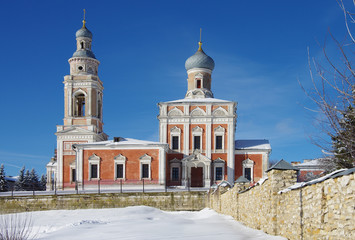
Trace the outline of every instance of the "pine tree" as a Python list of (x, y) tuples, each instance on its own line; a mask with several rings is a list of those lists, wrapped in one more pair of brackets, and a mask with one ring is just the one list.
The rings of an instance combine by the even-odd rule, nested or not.
[(5, 178), (4, 164), (3, 166), (3, 163), (0, 167), (0, 192), (3, 192), (8, 190), (8, 184)]
[(25, 166), (23, 166), (19, 173), (19, 175), (16, 181), (15, 186), (15, 190), (18, 191), (24, 191), (25, 189)]
[(39, 188), (39, 181), (38, 176), (34, 168), (32, 168), (30, 173), (29, 174), (29, 190), (39, 190), (40, 186)]
[(30, 174), (29, 170), (26, 170), (25, 174), (24, 175), (24, 189), (25, 191), (32, 190), (30, 186), (31, 186)]
[(47, 180), (47, 176), (42, 174), (40, 181), (40, 189), (41, 191), (45, 191), (46, 189)]
[(338, 168), (350, 168), (354, 167), (355, 159), (355, 108), (350, 105), (346, 111), (342, 114), (342, 118), (339, 122), (340, 129), (337, 136), (332, 136), (333, 146), (333, 150), (335, 157), (335, 162)]

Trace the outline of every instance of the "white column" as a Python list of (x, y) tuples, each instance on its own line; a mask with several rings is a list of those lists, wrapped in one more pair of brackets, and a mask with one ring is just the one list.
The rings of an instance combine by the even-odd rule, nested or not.
[(159, 148), (159, 184), (165, 184), (166, 178), (166, 165), (165, 152), (163, 148)]
[[(189, 127), (190, 123), (188, 122), (184, 122), (184, 151), (183, 151), (186, 156), (190, 155), (189, 154), (189, 146), (190, 132)], [(190, 120), (186, 119), (184, 119), (188, 121)]]
[(57, 139), (57, 178), (53, 180), (56, 182), (57, 189), (61, 189), (63, 185), (63, 151), (62, 146), (63, 141)]
[(234, 133), (234, 126), (233, 119), (231, 119), (228, 125), (228, 135), (227, 148), (228, 150), (227, 159), (228, 157), (227, 164), (228, 169), (227, 167), (228, 183), (229, 181), (232, 185), (234, 183), (234, 179), (235, 157), (235, 152)]
[(211, 152), (212, 142), (212, 138), (211, 136), (212, 132), (211, 127), (212, 129), (211, 119), (207, 119), (206, 126), (206, 156), (211, 159)]

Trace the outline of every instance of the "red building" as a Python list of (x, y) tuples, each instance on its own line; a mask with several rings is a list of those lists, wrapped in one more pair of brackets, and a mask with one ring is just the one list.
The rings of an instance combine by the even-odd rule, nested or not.
[(70, 68), (70, 74), (64, 77), (64, 124), (57, 127), (57, 156), (47, 165), (48, 189), (51, 189), (54, 180), (60, 189), (73, 189), (76, 183), (79, 187), (86, 188), (96, 186), (98, 181), (113, 188), (118, 187), (120, 183), (127, 184), (141, 184), (143, 178), (147, 184), (176, 186), (209, 187), (214, 183), (226, 180), (232, 183), (239, 177), (243, 176), (252, 182), (264, 177), (267, 169), (271, 148), (268, 140), (235, 140), (235, 134), (237, 113), (237, 106), (235, 102), (214, 98), (212, 90), (212, 74), (214, 67), (214, 61), (202, 49), (201, 41), (197, 52), (186, 60), (185, 66), (187, 73), (187, 91), (183, 99), (159, 103), (159, 128), (160, 142), (144, 141), (126, 138), (115, 138), (109, 141), (107, 135), (103, 131), (102, 113), (103, 95), (103, 84), (98, 75), (98, 69), (99, 63), (91, 49), (92, 33), (86, 28), (84, 20), (83, 27), (76, 32), (77, 50), (69, 60)]

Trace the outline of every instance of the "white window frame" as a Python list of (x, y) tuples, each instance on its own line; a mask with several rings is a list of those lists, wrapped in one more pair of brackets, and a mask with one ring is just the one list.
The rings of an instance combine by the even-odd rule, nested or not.
[(181, 179), (181, 160), (180, 160), (176, 158), (175, 158), (171, 160), (170, 161), (170, 180), (173, 181), (172, 175), (173, 169), (174, 168), (178, 168), (179, 170), (179, 179), (178, 181), (182, 180)]
[[(115, 170), (114, 175), (114, 179), (117, 180), (126, 180), (125, 171), (126, 173), (126, 157), (121, 154), (120, 154), (114, 157), (114, 165), (115, 163), (114, 172)], [(123, 176), (122, 178), (118, 178), (117, 175), (117, 166), (118, 164), (122, 164), (123, 166)]]
[[(215, 152), (224, 152), (225, 150), (225, 131), (227, 131), (223, 127), (219, 125), (218, 127), (214, 128), (214, 148)], [(216, 148), (217, 144), (217, 136), (222, 136), (222, 149), (218, 149)]]
[[(88, 160), (88, 172), (89, 180), (99, 180), (100, 178), (100, 164), (101, 158), (95, 154), (94, 154), (90, 156)], [(95, 165), (93, 164), (97, 164), (97, 178), (92, 178), (91, 167), (91, 165)]]
[(201, 127), (197, 126), (196, 127), (192, 129), (192, 151), (193, 151), (196, 149), (194, 148), (195, 144), (195, 139), (194, 141), (195, 136), (200, 136), (200, 149), (198, 149), (201, 153), (203, 150), (203, 129)]
[[(140, 180), (144, 179), (147, 180), (151, 180), (151, 165), (152, 157), (147, 154), (145, 154), (139, 158), (140, 160)], [(148, 178), (142, 178), (143, 170), (143, 164), (148, 164), (149, 168), (148, 166)]]
[[(214, 175), (214, 179), (215, 183), (217, 181), (222, 181), (226, 179), (224, 177), (225, 173), (225, 161), (223, 159), (219, 158), (217, 158), (217, 159), (213, 161), (213, 167)], [(222, 180), (216, 180), (216, 168), (218, 167), (222, 167)]]
[[(174, 126), (174, 127), (170, 129), (170, 146), (171, 150), (176, 151), (181, 151), (181, 129), (176, 126)], [(173, 136), (177, 136), (179, 138), (178, 141), (178, 149), (173, 149)]]
[(253, 182), (254, 180), (254, 168), (255, 162), (252, 160), (248, 158), (242, 162), (243, 172), (243, 177), (245, 177), (245, 168), (250, 168), (251, 170), (251, 180), (249, 181)]

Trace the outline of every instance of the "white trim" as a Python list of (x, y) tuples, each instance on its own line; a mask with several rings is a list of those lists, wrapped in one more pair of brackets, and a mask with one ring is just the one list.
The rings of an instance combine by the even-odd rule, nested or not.
[(202, 128), (198, 126), (197, 126), (192, 129), (192, 149), (190, 150), (194, 151), (195, 149), (194, 150), (195, 140), (195, 136), (199, 136), (200, 138), (200, 149), (198, 149), (201, 153), (203, 150), (203, 128)]
[(180, 160), (176, 158), (175, 158), (171, 160), (170, 161), (170, 181), (173, 181), (172, 176), (173, 178), (172, 172), (173, 168), (177, 168), (179, 169), (179, 173), (178, 180), (175, 181), (180, 181), (181, 179), (181, 160)]
[[(100, 164), (101, 158), (95, 154), (94, 154), (90, 156), (88, 160), (88, 172), (89, 180), (99, 180), (100, 178)], [(95, 165), (96, 164), (97, 166), (97, 178), (92, 178), (91, 165)]]
[[(223, 159), (219, 158), (217, 158), (217, 159), (213, 161), (213, 167), (214, 175), (214, 179), (215, 183), (217, 181), (222, 181), (224, 180), (225, 170), (225, 161)], [(221, 167), (222, 169), (222, 179), (220, 180), (216, 180), (216, 169), (217, 167)]]
[[(219, 125), (218, 127), (214, 128), (214, 151), (217, 152), (224, 152), (225, 148), (225, 128), (223, 128), (223, 127)], [(216, 148), (217, 144), (217, 136), (222, 136), (222, 147), (223, 148), (219, 149)]]
[(144, 164), (148, 164), (148, 178), (143, 178), (147, 180), (151, 180), (151, 164), (152, 158), (147, 154), (145, 154), (139, 158), (140, 160), (140, 180), (142, 180), (143, 179), (142, 175), (143, 173), (143, 169), (142, 165)]
[[(179, 127), (175, 126), (170, 129), (170, 149), (181, 152), (181, 129)], [(173, 149), (173, 139), (174, 135), (176, 137), (177, 135), (178, 139), (178, 147), (177, 149)]]
[(243, 172), (243, 177), (245, 177), (245, 170), (246, 168), (250, 168), (251, 170), (251, 177), (250, 181), (253, 182), (254, 178), (254, 168), (255, 162), (252, 160), (248, 158), (242, 162)]
[[(121, 154), (120, 154), (114, 157), (114, 165), (115, 163), (114, 169), (115, 173), (114, 171), (114, 178), (115, 180), (120, 179), (125, 180), (126, 178), (125, 179), (126, 165), (126, 157)], [(123, 166), (123, 174), (122, 178), (118, 178), (117, 175), (117, 166), (118, 164), (122, 164)]]

